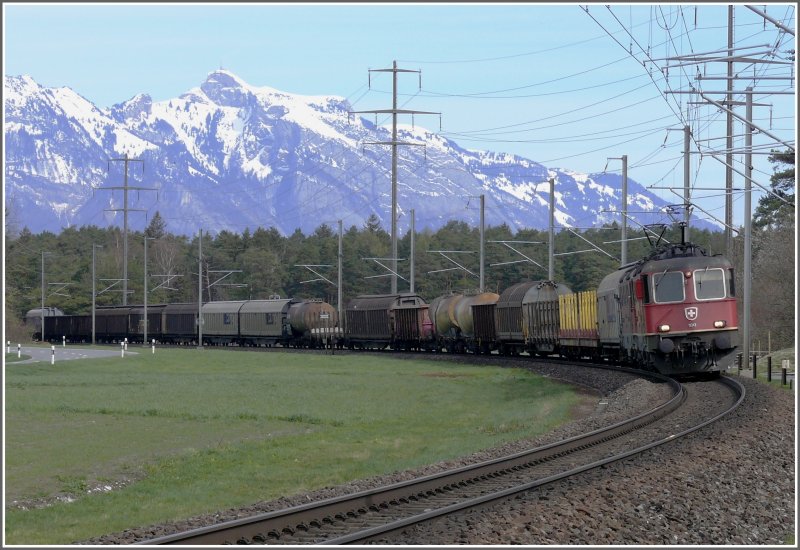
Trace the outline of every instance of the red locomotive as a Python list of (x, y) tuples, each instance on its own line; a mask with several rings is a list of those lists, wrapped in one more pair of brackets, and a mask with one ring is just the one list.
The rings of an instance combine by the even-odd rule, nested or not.
[(666, 375), (719, 370), (721, 362), (733, 354), (738, 343), (738, 323), (733, 270), (731, 263), (722, 256), (708, 256), (704, 250), (691, 243), (661, 245), (648, 256), (605, 277), (598, 287), (597, 296), (599, 343), (604, 356), (617, 349), (622, 359), (640, 366), (647, 365)]

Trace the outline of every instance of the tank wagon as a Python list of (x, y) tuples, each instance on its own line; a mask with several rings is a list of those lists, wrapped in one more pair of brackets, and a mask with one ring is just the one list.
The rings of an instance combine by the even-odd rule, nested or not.
[(362, 295), (352, 299), (347, 305), (345, 312), (344, 345), (351, 349), (384, 349), (388, 347), (398, 350), (420, 349), (429, 347), (432, 342), (432, 323), (429, 316), (429, 306), (418, 294), (406, 293), (407, 294)]
[(477, 294), (464, 294), (456, 293), (438, 298), (431, 302), (429, 313), (432, 322), (435, 342), (434, 346), (438, 350), (444, 349), (449, 352), (462, 353), (466, 351), (477, 353), (490, 353), (494, 348), (496, 331), (494, 309), (500, 296), (495, 293), (485, 292)]
[(330, 304), (321, 300), (311, 300), (295, 301), (290, 305), (287, 317), (294, 338), (301, 347), (317, 347), (326, 343), (334, 344), (338, 335), (342, 335), (337, 329), (339, 324), (338, 311)]
[[(42, 308), (35, 308), (28, 311), (24, 317), (24, 322), (26, 326), (33, 328), (33, 340), (41, 340), (42, 312), (43, 312)], [(64, 312), (58, 308), (52, 307), (44, 307), (44, 316), (46, 320), (49, 317), (64, 316)], [(45, 326), (45, 335), (49, 337), (47, 323)]]

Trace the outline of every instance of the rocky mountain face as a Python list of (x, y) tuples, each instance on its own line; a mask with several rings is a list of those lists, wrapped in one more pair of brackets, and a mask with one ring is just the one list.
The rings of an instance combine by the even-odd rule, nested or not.
[[(275, 227), (285, 235), (299, 229), (308, 234), (323, 223), (361, 226), (374, 213), (388, 230), (391, 206), (391, 147), (369, 143), (391, 140), (391, 129), (348, 113), (353, 109), (345, 99), (329, 96), (302, 96), (250, 85), (228, 71), (212, 71), (204, 83), (176, 98), (155, 103), (146, 93), (106, 109), (96, 106), (69, 88), (44, 88), (27, 76), (4, 78), (6, 175), (5, 186), (7, 204), (20, 225), (34, 232), (86, 225), (122, 225), (126, 156), (137, 161), (128, 163), (128, 208), (146, 211), (129, 213), (129, 226), (140, 230), (158, 210), (172, 233), (191, 234), (199, 230), (242, 232), (246, 228)], [(463, 149), (456, 143), (419, 127), (401, 126), (398, 140), (426, 145), (399, 147), (398, 174), (399, 227), (402, 235), (410, 225), (409, 210), (415, 209), (417, 228), (437, 228), (454, 219), (479, 224), (478, 196), (485, 195), (487, 225), (507, 224), (512, 229), (547, 227), (549, 218), (549, 178), (555, 178), (556, 225), (588, 227), (620, 220), (621, 178), (618, 174), (581, 174), (567, 169), (549, 168), (528, 159), (504, 153)], [(639, 212), (662, 210), (667, 204), (629, 178), (629, 210)]]

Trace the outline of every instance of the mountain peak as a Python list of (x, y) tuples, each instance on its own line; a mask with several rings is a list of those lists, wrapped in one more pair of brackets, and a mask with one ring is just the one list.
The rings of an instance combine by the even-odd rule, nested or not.
[(251, 87), (244, 81), (232, 72), (223, 69), (219, 69), (210, 73), (205, 81), (200, 87), (207, 97), (219, 105), (223, 106), (240, 107), (244, 105), (249, 97), (253, 95)]
[(6, 101), (17, 102), (24, 102), (26, 98), (33, 96), (37, 92), (41, 91), (41, 87), (33, 78), (28, 75), (21, 75), (17, 76), (5, 76), (4, 81), (4, 95)]
[(152, 108), (152, 98), (147, 94), (141, 93), (126, 101), (112, 106), (111, 111), (117, 120), (123, 121), (127, 119), (132, 119), (139, 118), (142, 114), (149, 115)]

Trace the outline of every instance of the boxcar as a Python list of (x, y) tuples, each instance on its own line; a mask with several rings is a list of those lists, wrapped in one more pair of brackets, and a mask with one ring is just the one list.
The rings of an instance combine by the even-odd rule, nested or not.
[(497, 342), (497, 329), (496, 312), (497, 302), (493, 303), (475, 304), (472, 306), (474, 329), (474, 339), (482, 345), (489, 343), (490, 348), (496, 348)]
[(345, 343), (348, 347), (371, 348), (383, 349), (390, 346), (396, 349), (407, 349), (418, 348), (429, 343), (432, 335), (432, 324), (428, 315), (428, 305), (418, 294), (363, 295), (356, 297), (348, 303), (345, 313)]
[(113, 306), (97, 308), (95, 312), (96, 322), (96, 338), (98, 342), (113, 343), (120, 342), (128, 337), (128, 315), (131, 308), (124, 306)]
[(239, 321), (240, 341), (242, 345), (257, 346), (263, 345), (270, 346), (284, 342), (290, 338), (291, 332), (287, 318), (288, 312), (292, 299), (273, 299), (271, 300), (253, 300), (244, 303), (239, 310)]
[(197, 342), (197, 329), (198, 307), (198, 303), (177, 303), (166, 305), (162, 312), (162, 327), (161, 340), (166, 343), (188, 344)]
[[(62, 337), (66, 337), (66, 341), (73, 342), (73, 330), (72, 316), (62, 315), (57, 316), (45, 316), (45, 337), (48, 342), (62, 342)], [(38, 323), (41, 325), (41, 318)]]
[(244, 301), (221, 301), (207, 303), (202, 305), (203, 327), (203, 341), (215, 345), (226, 345), (239, 342), (239, 311), (246, 302)]
[(559, 296), (571, 294), (571, 290), (567, 286), (550, 281), (542, 281), (529, 288), (522, 299), (523, 317), (525, 328), (527, 348), (529, 352), (544, 355), (557, 352), (559, 345), (559, 329), (560, 325), (559, 312)]
[(70, 333), (66, 340), (78, 343), (91, 342), (92, 330), (92, 319), (91, 314), (86, 314), (82, 315), (77, 315), (71, 316)]
[[(165, 304), (156, 304), (147, 306), (147, 332), (148, 340), (152, 339), (161, 340), (163, 317), (163, 311), (166, 306)], [(144, 306), (132, 306), (128, 314), (129, 342), (143, 342), (144, 336)]]

